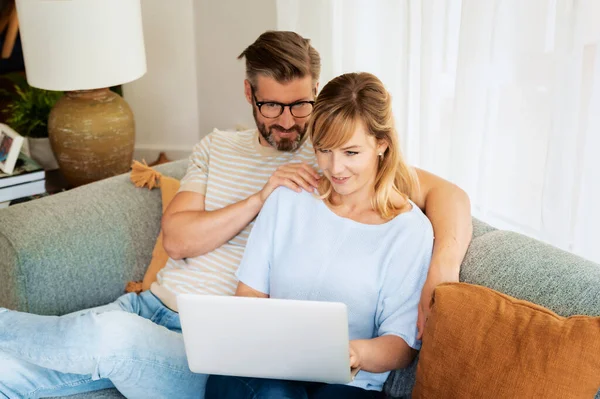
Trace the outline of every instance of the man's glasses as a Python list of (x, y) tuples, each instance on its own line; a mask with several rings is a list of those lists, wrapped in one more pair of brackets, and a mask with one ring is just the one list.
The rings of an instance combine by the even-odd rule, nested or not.
[(254, 89), (252, 89), (252, 93), (256, 106), (263, 117), (271, 119), (279, 117), (284, 111), (285, 107), (289, 107), (291, 115), (297, 118), (308, 117), (312, 112), (315, 101), (298, 101), (290, 104), (286, 104), (275, 102), (258, 102), (254, 93)]

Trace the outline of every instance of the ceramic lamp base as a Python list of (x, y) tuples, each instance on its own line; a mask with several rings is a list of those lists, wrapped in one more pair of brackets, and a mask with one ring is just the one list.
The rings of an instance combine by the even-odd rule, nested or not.
[(73, 186), (78, 186), (129, 171), (133, 157), (135, 130), (133, 114), (129, 106), (121, 96), (106, 88), (92, 90), (67, 92), (56, 104), (49, 115), (48, 128), (50, 141), (62, 172), (69, 183)]

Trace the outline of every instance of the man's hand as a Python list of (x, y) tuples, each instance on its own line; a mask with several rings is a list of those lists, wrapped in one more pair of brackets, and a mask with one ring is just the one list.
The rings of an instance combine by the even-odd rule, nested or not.
[(418, 308), (418, 318), (417, 322), (418, 332), (417, 338), (421, 341), (426, 323), (431, 311), (431, 307), (434, 291), (437, 285), (447, 282), (458, 282), (458, 276), (445, 276), (437, 269), (432, 266), (429, 272), (421, 293), (421, 296)]
[(269, 179), (261, 191), (257, 194), (263, 204), (271, 193), (279, 186), (285, 186), (299, 193), (303, 189), (309, 192), (313, 192), (317, 188), (320, 177), (316, 171), (310, 166), (305, 163), (292, 163), (278, 167), (277, 169)]

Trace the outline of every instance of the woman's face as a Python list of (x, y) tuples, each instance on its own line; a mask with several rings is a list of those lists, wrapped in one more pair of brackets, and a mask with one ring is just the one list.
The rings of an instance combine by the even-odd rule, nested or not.
[(331, 182), (333, 190), (340, 195), (346, 196), (360, 192), (364, 190), (372, 190), (374, 185), (379, 161), (379, 152), (383, 153), (386, 149), (387, 145), (383, 143), (378, 143), (374, 136), (368, 134), (363, 123), (358, 123), (355, 131), (351, 139), (345, 144), (339, 148), (328, 150), (316, 150), (316, 156), (318, 164), (327, 179)]

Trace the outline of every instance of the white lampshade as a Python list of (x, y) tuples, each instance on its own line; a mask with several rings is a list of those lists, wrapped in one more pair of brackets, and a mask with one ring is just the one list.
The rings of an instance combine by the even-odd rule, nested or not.
[(146, 64), (143, 35), (140, 0), (17, 0), (16, 2), (27, 80), (30, 85), (42, 89), (64, 91), (98, 89), (126, 83), (140, 78), (146, 71)]

